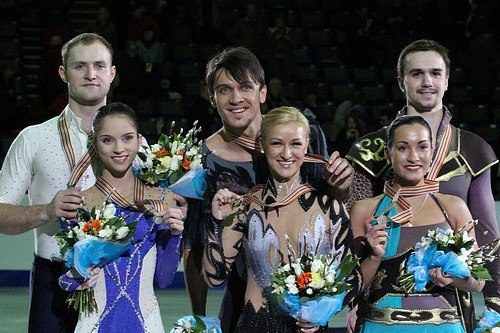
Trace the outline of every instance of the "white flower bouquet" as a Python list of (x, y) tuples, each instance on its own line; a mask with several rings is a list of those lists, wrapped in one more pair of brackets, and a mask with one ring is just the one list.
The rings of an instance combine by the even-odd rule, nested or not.
[(186, 197), (201, 199), (206, 186), (204, 179), (205, 172), (201, 166), (202, 158), (201, 149), (202, 141), (198, 141), (196, 137), (201, 129), (197, 127), (197, 120), (184, 137), (182, 128), (178, 134), (173, 132), (174, 122), (172, 123), (170, 136), (162, 133), (157, 142), (149, 147), (143, 147), (145, 152), (139, 151), (138, 155), (143, 164), (136, 172), (139, 178), (147, 184), (160, 186), (165, 188), (169, 187), (173, 192)]
[(179, 319), (170, 332), (171, 333), (221, 333), (220, 322), (218, 318), (214, 317), (208, 317), (192, 315), (193, 316), (185, 316)]
[[(78, 275), (89, 279), (89, 268), (96, 266), (102, 267), (115, 260), (129, 249), (132, 244), (132, 238), (138, 222), (138, 218), (128, 223), (127, 218), (113, 203), (105, 202), (99, 210), (94, 207), (91, 211), (79, 208), (76, 221), (61, 221), (61, 230), (54, 236), (60, 248), (61, 255), (66, 261), (66, 265), (73, 269), (73, 275)], [(93, 291), (93, 287), (85, 290), (74, 291), (68, 296), (67, 303), (80, 312), (93, 312), (96, 308)]]
[[(339, 263), (338, 254), (333, 256), (326, 254), (317, 254), (305, 251), (301, 257), (295, 258), (293, 252), (289, 250), (288, 261), (270, 275), (271, 285), (274, 293), (278, 295), (279, 304), (287, 313), (296, 319), (301, 319), (309, 322), (315, 326), (325, 326), (331, 318), (342, 309), (343, 301), (346, 293), (351, 287), (345, 280), (359, 261), (348, 255)], [(287, 244), (289, 240), (287, 236)]]
[(452, 229), (444, 230), (440, 228), (429, 230), (427, 236), (422, 237), (420, 242), (416, 243), (415, 250), (411, 254), (406, 263), (406, 272), (398, 277), (398, 283), (403, 291), (407, 293), (426, 291), (429, 286), (430, 281), (429, 270), (437, 267), (441, 267), (443, 272), (454, 276), (458, 278), (466, 278), (471, 276), (477, 279), (492, 281), (492, 277), (484, 266), (485, 262), (490, 262), (498, 258), (495, 253), (499, 243), (498, 239), (490, 244), (481, 247), (477, 250), (472, 249), (476, 239), (469, 236), (468, 232), (478, 221), (472, 221), (455, 233)]

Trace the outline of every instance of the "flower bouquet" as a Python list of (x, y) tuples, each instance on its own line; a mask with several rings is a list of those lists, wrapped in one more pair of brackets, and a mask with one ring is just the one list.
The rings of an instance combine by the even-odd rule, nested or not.
[(210, 317), (198, 316), (195, 315), (191, 316), (185, 316), (179, 319), (170, 333), (221, 333), (220, 322), (218, 318), (214, 317)]
[(309, 322), (315, 326), (325, 326), (333, 316), (341, 310), (344, 298), (347, 292), (351, 287), (345, 280), (359, 261), (348, 255), (339, 263), (339, 255), (330, 255), (304, 251), (302, 256), (296, 258), (290, 248), (289, 238), (285, 237), (289, 248), (288, 261), (271, 274), (272, 292), (277, 294), (279, 303), (282, 309), (295, 319), (301, 319)]
[[(78, 275), (85, 279), (89, 279), (89, 269), (94, 266), (102, 267), (115, 260), (132, 246), (132, 239), (139, 217), (130, 223), (126, 222), (127, 216), (120, 212), (113, 203), (104, 202), (101, 209), (93, 208), (90, 212), (82, 208), (78, 209), (76, 221), (61, 220), (61, 230), (56, 233), (55, 237), (60, 249), (61, 255), (66, 261), (66, 265), (71, 268), (74, 276)], [(76, 310), (90, 313), (96, 310), (93, 287), (85, 290), (76, 290), (69, 295), (66, 302)]]
[(198, 141), (196, 136), (201, 129), (197, 127), (197, 121), (195, 121), (192, 129), (190, 129), (184, 137), (182, 128), (178, 134), (172, 132), (176, 122), (172, 122), (170, 135), (163, 134), (159, 137), (158, 142), (148, 147), (143, 147), (145, 152), (139, 151), (138, 155), (144, 165), (135, 171), (139, 178), (147, 184), (160, 186), (164, 188), (168, 187), (173, 192), (179, 195), (196, 199), (201, 199), (206, 188), (206, 183), (204, 178), (206, 171), (204, 171), (201, 165), (202, 158), (201, 149), (202, 141)]
[(430, 280), (429, 270), (437, 267), (441, 267), (443, 272), (458, 278), (466, 278), (471, 276), (477, 279), (492, 281), (492, 277), (484, 266), (484, 262), (491, 262), (497, 258), (496, 251), (499, 245), (499, 239), (474, 251), (473, 246), (476, 238), (468, 236), (468, 232), (478, 221), (472, 221), (455, 233), (452, 229), (445, 230), (438, 228), (434, 230), (429, 230), (427, 236), (422, 237), (420, 242), (416, 243), (415, 250), (411, 254), (406, 263), (406, 273), (399, 276), (397, 280), (402, 290), (407, 293), (420, 292), (426, 291)]
[(478, 321), (478, 325), (473, 332), (474, 333), (500, 333), (500, 314), (493, 310), (485, 309), (483, 313), (482, 318)]

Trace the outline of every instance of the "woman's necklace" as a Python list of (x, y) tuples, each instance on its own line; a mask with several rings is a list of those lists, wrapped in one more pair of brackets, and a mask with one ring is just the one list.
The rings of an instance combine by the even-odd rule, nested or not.
[(287, 196), (293, 191), (296, 186), (300, 185), (301, 181), (301, 177), (300, 176), (296, 178), (295, 179), (290, 186), (290, 188), (286, 182), (278, 182), (278, 187), (277, 185), (276, 190), (278, 197), (283, 191), (283, 189), (287, 189), (286, 190), (285, 196)]
[[(410, 220), (414, 220), (422, 210), (426, 203), (427, 199), (429, 195), (429, 193), (427, 193), (426, 192), (425, 197), (422, 203), (418, 209), (418, 210), (414, 211), (416, 212), (412, 214), (412, 219)], [(411, 227), (413, 226), (412, 221), (410, 221), (409, 226)]]

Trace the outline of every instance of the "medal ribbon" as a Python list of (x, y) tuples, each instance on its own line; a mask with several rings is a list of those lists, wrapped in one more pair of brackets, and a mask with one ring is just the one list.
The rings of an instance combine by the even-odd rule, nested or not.
[[(242, 147), (249, 150), (254, 150), (262, 152), (262, 148), (257, 139), (243, 134), (238, 136), (227, 131), (223, 131), (229, 139), (237, 144)], [(322, 163), (327, 164), (328, 160), (324, 156), (316, 154), (309, 154), (309, 153), (305, 155), (304, 162), (317, 163)]]
[(248, 204), (252, 202), (258, 205), (263, 207), (276, 208), (286, 206), (297, 199), (300, 195), (311, 192), (315, 190), (310, 184), (306, 183), (307, 184), (301, 184), (294, 190), (285, 197), (281, 202), (277, 202), (268, 204), (263, 201), (254, 194), (263, 188), (263, 185), (259, 185), (254, 187), (249, 194), (243, 196), (243, 202)]
[[(92, 160), (94, 159), (97, 154), (94, 144), (90, 144), (88, 148), (80, 159), (76, 165), (75, 164), (76, 159), (72, 145), (69, 131), (65, 115), (66, 110), (61, 113), (58, 119), (58, 126), (59, 134), (64, 154), (69, 165), (71, 172), (70, 178), (67, 185), (70, 188), (74, 187), (85, 171), (91, 164)], [(89, 134), (89, 139), (92, 143), (92, 134)]]
[(388, 182), (385, 183), (384, 188), (384, 194), (391, 198), (393, 200), (393, 204), (389, 205), (380, 215), (381, 215), (390, 210), (394, 205), (394, 203), (399, 206), (402, 211), (394, 216), (389, 218), (396, 223), (403, 224), (411, 220), (413, 216), (411, 206), (405, 198), (429, 193), (435, 193), (439, 192), (439, 182), (432, 180), (428, 179), (424, 179), (424, 184), (416, 186), (401, 187), (397, 190)]
[(118, 204), (123, 207), (141, 206), (150, 205), (158, 212), (163, 211), (166, 207), (166, 203), (161, 200), (155, 199), (144, 199), (145, 187), (144, 183), (138, 178), (134, 176), (134, 203), (131, 203), (112, 187), (106, 180), (101, 177), (99, 177), (96, 182), (95, 186), (110, 199)]
[(442, 136), (438, 149), (434, 158), (433, 162), (427, 175), (427, 179), (434, 180), (436, 179), (441, 168), (443, 164), (449, 149), (451, 142), (452, 131), (449, 123), (445, 129)]

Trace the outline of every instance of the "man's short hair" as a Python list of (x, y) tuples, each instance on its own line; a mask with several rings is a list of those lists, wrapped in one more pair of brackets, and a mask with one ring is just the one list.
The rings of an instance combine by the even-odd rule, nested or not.
[(247, 82), (249, 78), (259, 85), (259, 89), (265, 86), (265, 78), (264, 71), (259, 61), (251, 51), (245, 47), (230, 47), (232, 48), (227, 48), (215, 56), (207, 63), (206, 70), (206, 80), (210, 95), (210, 96), (214, 96), (214, 86), (216, 79), (215, 74), (220, 69), (226, 70), (233, 79), (240, 83)]
[(79, 44), (89, 45), (95, 42), (100, 42), (107, 48), (110, 53), (111, 57), (111, 65), (113, 58), (113, 50), (111, 45), (106, 39), (99, 35), (94, 33), (82, 33), (64, 44), (61, 50), (62, 62), (63, 67), (66, 68), (69, 54), (72, 48)]
[(443, 59), (445, 63), (446, 69), (446, 75), (449, 75), (450, 71), (450, 60), (448, 54), (449, 50), (447, 48), (432, 40), (425, 39), (421, 39), (413, 42), (404, 48), (401, 52), (398, 60), (397, 69), (398, 77), (403, 78), (404, 76), (404, 71), (406, 64), (406, 59), (409, 54), (417, 52), (433, 51), (438, 53)]

